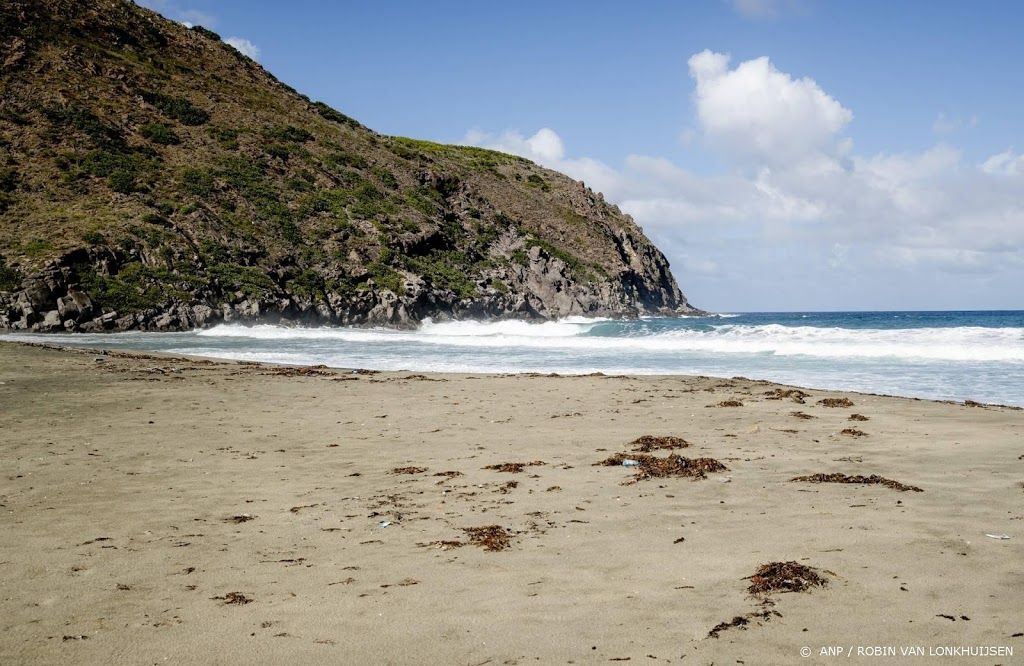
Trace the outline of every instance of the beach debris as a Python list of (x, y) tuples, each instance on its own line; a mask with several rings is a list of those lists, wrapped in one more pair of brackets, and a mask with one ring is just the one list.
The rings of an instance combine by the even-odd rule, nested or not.
[(859, 475), (849, 476), (842, 473), (836, 473), (828, 474), (818, 473), (812, 475), (796, 477), (789, 481), (794, 482), (862, 484), (869, 485), (882, 485), (903, 492), (909, 491), (918, 492), (924, 491), (920, 488), (875, 475), (865, 476)]
[(762, 611), (750, 613), (744, 616), (736, 616), (731, 621), (720, 623), (708, 632), (708, 637), (717, 639), (722, 631), (732, 628), (739, 628), (745, 630), (752, 619), (759, 619), (767, 622), (773, 617), (783, 617), (777, 610), (767, 609)]
[(406, 467), (393, 468), (390, 473), (397, 475), (410, 475), (423, 473), (427, 471), (427, 468), (423, 467), (411, 466)]
[(685, 448), (690, 446), (689, 442), (682, 438), (674, 436), (660, 436), (644, 435), (629, 443), (633, 451), (642, 452), (649, 452), (657, 450)]
[(416, 545), (423, 547), (433, 547), (442, 550), (448, 550), (461, 547), (467, 544), (458, 540), (441, 540), (427, 543), (419, 543)]
[(777, 592), (803, 592), (808, 591), (815, 587), (825, 587), (829, 581), (812, 568), (794, 561), (786, 562), (771, 562), (760, 566), (753, 575), (745, 579), (752, 581), (747, 590), (751, 595), (760, 596), (771, 594)]
[(252, 602), (253, 599), (240, 592), (230, 592), (225, 595), (212, 597), (211, 599), (223, 601), (225, 605), (244, 605)]
[(1006, 534), (990, 534), (986, 533), (985, 536), (993, 539), (1002, 540), (1008, 540), (1012, 537)]
[(840, 434), (856, 437), (862, 437), (867, 436), (867, 433), (861, 430), (852, 428), (846, 428), (841, 431)]
[(228, 522), (238, 524), (244, 523), (255, 519), (256, 516), (249, 514), (242, 514), (233, 516), (224, 519), (224, 522)]
[(776, 388), (763, 394), (767, 400), (781, 400), (785, 398), (789, 398), (794, 402), (800, 404), (804, 404), (804, 398), (810, 397), (810, 394), (798, 389), (786, 389)]
[(637, 467), (641, 465), (640, 461), (635, 460), (631, 459), (623, 459), (621, 465), (627, 467)]
[(462, 530), (468, 534), (472, 544), (483, 548), (488, 551), (500, 551), (508, 548), (511, 544), (512, 533), (507, 531), (503, 527), (496, 525), (465, 528)]
[(728, 470), (726, 466), (714, 459), (710, 458), (689, 459), (675, 454), (670, 454), (664, 458), (651, 455), (638, 454), (617, 453), (613, 456), (594, 464), (605, 466), (623, 466), (627, 460), (639, 463), (636, 467), (636, 476), (627, 484), (650, 478), (685, 477), (696, 479), (704, 479), (707, 474)]
[(519, 473), (523, 471), (526, 466), (542, 466), (547, 464), (546, 462), (538, 460), (525, 463), (504, 463), (485, 466), (483, 469), (509, 473)]
[(65, 642), (72, 640), (88, 640), (90, 637), (87, 635), (64, 635), (61, 640)]
[(313, 508), (320, 505), (318, 504), (312, 504), (308, 505), (303, 505), (291, 507), (289, 510), (291, 513), (295, 514), (299, 513), (302, 509), (309, 508)]
[(293, 367), (273, 368), (268, 372), (260, 373), (262, 375), (294, 377), (313, 376), (331, 376), (335, 373), (327, 370), (327, 366), (323, 364), (296, 368)]
[(816, 404), (827, 407), (838, 408), (852, 407), (854, 404), (851, 400), (845, 397), (840, 398), (826, 398), (819, 400)]
[(387, 527), (392, 524), (392, 522), (387, 520), (383, 520), (378, 523), (377, 527), (382, 529)]
[(406, 578), (399, 582), (394, 584), (383, 584), (379, 586), (382, 588), (387, 588), (397, 586), (403, 586), (401, 587), (416, 585), (421, 582), (417, 580), (412, 578)]
[(818, 418), (814, 416), (800, 411), (794, 411), (790, 412), (790, 416), (802, 419), (813, 419)]
[(863, 415), (858, 413), (854, 413), (849, 416), (848, 420), (861, 422), (868, 421), (869, 417)]

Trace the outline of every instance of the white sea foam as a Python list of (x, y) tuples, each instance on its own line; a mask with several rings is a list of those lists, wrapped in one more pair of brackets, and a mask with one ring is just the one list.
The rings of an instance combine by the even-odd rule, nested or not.
[(427, 322), (417, 331), (343, 328), (289, 328), (263, 325), (255, 326), (221, 325), (197, 334), (204, 337), (232, 337), (259, 340), (315, 340), (360, 343), (418, 343), (422, 345), (488, 349), (509, 348), (591, 351), (611, 351), (657, 353), (745, 354), (830, 358), (890, 358), (953, 361), (1024, 362), (1024, 329), (971, 327), (902, 329), (897, 330), (799, 327), (777, 325), (717, 325), (707, 329), (683, 328), (652, 334), (630, 332), (626, 335), (589, 335), (603, 320), (578, 318), (544, 323), (529, 323), (517, 321), (483, 322)]

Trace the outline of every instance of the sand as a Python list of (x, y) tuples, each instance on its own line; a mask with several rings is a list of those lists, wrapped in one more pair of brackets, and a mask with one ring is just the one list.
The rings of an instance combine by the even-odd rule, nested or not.
[[(802, 403), (767, 395), (779, 386), (740, 378), (479, 376), (289, 370), (252, 364), (82, 352), (0, 342), (0, 664), (371, 664), (820, 663), (836, 660), (825, 649), (853, 650), (847, 661), (903, 664), (902, 649), (988, 648), (987, 657), (944, 657), (944, 663), (1019, 663), (1024, 657), (1024, 411), (808, 389)], [(597, 465), (643, 435), (683, 437), (690, 447), (637, 454), (714, 459), (728, 468), (693, 478), (637, 478), (639, 468)], [(773, 562), (798, 562), (826, 581), (801, 592), (749, 593), (757, 568)], [(880, 477), (922, 489), (901, 491), (885, 485), (792, 482), (793, 477), (833, 473)], [(474, 545), (468, 528), (492, 527), (490, 543), (501, 551)], [(526, 462), (519, 473), (484, 468)], [(844, 398), (853, 406), (827, 407), (818, 400)]]

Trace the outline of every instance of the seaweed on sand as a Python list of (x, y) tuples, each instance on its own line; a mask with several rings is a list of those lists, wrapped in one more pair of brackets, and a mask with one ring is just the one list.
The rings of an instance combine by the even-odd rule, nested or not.
[(644, 454), (618, 453), (596, 464), (606, 466), (621, 466), (625, 460), (633, 460), (640, 464), (634, 466), (637, 474), (630, 483), (652, 478), (683, 477), (698, 479), (706, 478), (706, 474), (724, 471), (728, 469), (725, 465), (712, 458), (702, 458), (692, 459), (674, 454), (670, 454), (665, 458)]
[(629, 444), (634, 447), (631, 451), (642, 452), (649, 452), (657, 450), (685, 448), (690, 446), (689, 442), (682, 438), (673, 436), (661, 436), (643, 435)]
[(845, 397), (840, 398), (826, 398), (818, 401), (817, 404), (827, 407), (837, 408), (854, 406), (854, 403), (849, 399)]
[(752, 582), (747, 589), (749, 593), (756, 596), (761, 596), (779, 592), (805, 592), (817, 587), (825, 587), (829, 581), (812, 568), (794, 561), (787, 562), (771, 562), (760, 566), (753, 575), (747, 578)]
[(873, 484), (882, 485), (901, 492), (911, 491), (916, 492), (924, 492), (921, 488), (905, 484), (876, 475), (865, 476), (859, 475), (849, 476), (842, 473), (834, 473), (828, 474), (818, 473), (811, 475), (792, 478), (791, 482), (825, 483), (864, 484)]
[(471, 543), (483, 548), (488, 551), (500, 551), (508, 548), (511, 544), (511, 540), (512, 534), (500, 526), (496, 525), (487, 526), (464, 528), (463, 529), (469, 536)]
[(540, 466), (548, 464), (543, 461), (538, 460), (527, 463), (504, 463), (485, 466), (483, 469), (509, 473), (519, 473), (523, 471), (526, 466)]

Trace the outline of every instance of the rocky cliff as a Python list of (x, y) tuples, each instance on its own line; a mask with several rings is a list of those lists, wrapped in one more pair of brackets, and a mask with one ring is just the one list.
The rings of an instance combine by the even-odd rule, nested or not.
[(297, 93), (203, 27), (188, 28), (122, 0), (6, 0), (0, 14), (0, 329), (46, 331), (183, 330), (224, 321), (291, 321), (310, 324), (411, 326), (423, 318), (613, 316), (697, 313), (681, 294), (665, 259), (630, 218), (583, 184), (518, 157), (486, 150), (380, 135), (336, 110)]

